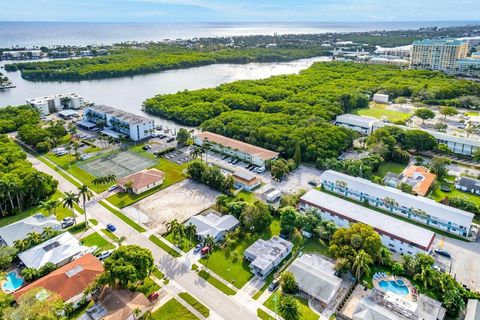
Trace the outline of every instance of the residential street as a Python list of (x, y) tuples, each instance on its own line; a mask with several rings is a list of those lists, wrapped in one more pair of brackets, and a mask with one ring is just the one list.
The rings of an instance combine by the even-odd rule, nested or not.
[[(87, 211), (89, 218), (94, 218), (101, 224), (113, 223), (117, 229), (115, 233), (118, 237), (125, 236), (127, 244), (133, 244), (141, 246), (151, 250), (156, 263), (169, 279), (176, 282), (183, 290), (188, 292), (209, 308), (212, 312), (225, 319), (257, 319), (256, 314), (259, 303), (250, 298), (238, 299), (225, 295), (195, 273), (165, 252), (149, 240), (147, 236), (138, 232), (109, 211), (97, 202), (97, 199), (92, 199), (87, 205)], [(60, 191), (65, 192), (78, 190), (75, 186), (58, 173), (30, 154), (27, 154), (28, 160), (39, 170), (47, 173), (53, 176), (59, 183), (58, 187)], [(242, 304), (238, 303), (241, 299)]]

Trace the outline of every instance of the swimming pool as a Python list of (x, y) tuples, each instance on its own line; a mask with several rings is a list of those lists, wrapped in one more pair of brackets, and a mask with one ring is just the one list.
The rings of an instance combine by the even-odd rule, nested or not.
[(24, 281), (16, 272), (8, 272), (6, 276), (6, 281), (3, 285), (3, 290), (6, 292), (12, 292), (16, 290), (21, 287)]
[(405, 286), (403, 281), (399, 280), (400, 281), (392, 281), (382, 280), (379, 282), (379, 286), (385, 291), (390, 291), (396, 294), (401, 296), (405, 296), (409, 294), (409, 290), (407, 286)]

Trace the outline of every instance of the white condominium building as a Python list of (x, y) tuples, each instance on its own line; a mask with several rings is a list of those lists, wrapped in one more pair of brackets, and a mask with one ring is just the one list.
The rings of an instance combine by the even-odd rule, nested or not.
[(417, 222), (422, 223), (431, 227), (457, 235), (467, 237), (469, 234), (474, 215), (475, 214), (438, 203), (431, 199), (406, 193), (398, 189), (373, 183), (368, 180), (351, 176), (332, 170), (326, 170), (320, 177), (322, 187), (327, 191), (334, 192), (346, 197), (356, 200), (362, 203), (368, 203), (372, 206)]
[(427, 39), (413, 42), (410, 60), (410, 67), (416, 69), (438, 70), (451, 73), (455, 71), (455, 62), (459, 59), (464, 59), (467, 57), (468, 49), (468, 42), (464, 40), (450, 39)]
[(135, 141), (143, 140), (143, 139), (151, 137), (155, 127), (154, 120), (111, 107), (104, 105), (87, 106), (84, 111), (84, 122), (90, 122), (94, 124), (102, 123), (108, 128), (101, 132), (114, 137), (118, 137), (117, 133), (128, 137)]
[(381, 213), (365, 207), (323, 192), (314, 189), (309, 191), (300, 198), (300, 208), (302, 211), (309, 210), (314, 210), (321, 216), (322, 220), (328, 220), (333, 222), (340, 227), (347, 227), (352, 223), (358, 222), (372, 226), (380, 234), (382, 243), (391, 251), (400, 254), (405, 254), (414, 255), (418, 253), (425, 253), (431, 250), (435, 236), (434, 232)]
[(42, 115), (47, 115), (53, 112), (65, 109), (79, 109), (84, 106), (84, 101), (83, 97), (75, 93), (68, 94), (60, 94), (52, 95), (41, 97), (34, 98), (26, 100), (26, 104), (36, 107), (40, 111)]

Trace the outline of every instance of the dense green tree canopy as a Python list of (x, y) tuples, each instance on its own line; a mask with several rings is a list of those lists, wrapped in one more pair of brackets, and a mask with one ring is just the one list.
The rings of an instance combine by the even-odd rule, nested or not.
[(37, 109), (33, 108), (34, 107), (24, 105), (15, 107), (14, 106), (0, 107), (0, 134), (7, 133), (18, 130), (22, 125), (27, 124), (35, 124), (39, 123), (40, 119), (40, 115)]
[(7, 135), (0, 135), (0, 214), (3, 216), (18, 213), (21, 209), (38, 204), (38, 203), (54, 193), (56, 189), (57, 183), (51, 176), (37, 170), (33, 168), (30, 162), (26, 160), (26, 153), (17, 145), (8, 139)]
[(384, 91), (393, 97), (406, 96), (418, 101), (424, 100), (450, 102), (463, 96), (480, 96), (480, 84), (469, 81), (455, 79), (439, 72), (416, 70), (403, 70), (390, 66), (332, 62), (330, 63), (317, 63), (296, 75), (275, 76), (267, 79), (239, 81), (221, 85), (216, 88), (191, 91), (186, 90), (175, 94), (159, 95), (145, 101), (144, 106), (147, 112), (190, 125), (200, 125), (204, 129), (280, 152), (283, 157), (291, 159), (299, 147), (301, 151), (300, 157), (303, 161), (314, 162), (320, 159), (337, 157), (342, 150), (350, 146), (356, 134), (343, 128), (333, 126), (330, 122), (335, 116), (367, 105), (368, 96), (379, 91)]

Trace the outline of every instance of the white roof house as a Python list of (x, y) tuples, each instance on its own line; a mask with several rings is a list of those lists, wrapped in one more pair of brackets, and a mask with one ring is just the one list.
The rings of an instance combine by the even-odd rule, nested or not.
[(265, 278), (275, 267), (279, 265), (284, 258), (293, 250), (293, 243), (275, 236), (268, 240), (259, 239), (247, 248), (244, 253), (245, 258), (251, 262), (250, 267), (251, 271)]
[(350, 222), (360, 222), (371, 226), (382, 235), (395, 238), (406, 243), (412, 244), (425, 251), (429, 250), (435, 237), (435, 233), (431, 231), (410, 223), (405, 222), (390, 216), (340, 198), (318, 190), (312, 189), (300, 198), (301, 205), (307, 204), (322, 209), (346, 219)]
[(335, 123), (338, 126), (342, 126), (364, 134), (371, 134), (373, 127), (374, 123), (378, 122), (379, 120), (374, 118), (349, 114), (345, 114), (341, 115), (337, 115)]
[(53, 215), (47, 217), (40, 213), (0, 228), (0, 243), (3, 242), (8, 246), (13, 246), (16, 240), (21, 240), (27, 237), (28, 233), (41, 233), (45, 228), (50, 227), (56, 230), (60, 230), (61, 226), (60, 224)]
[(70, 232), (65, 232), (42, 243), (23, 252), (18, 255), (19, 259), (24, 263), (26, 267), (38, 269), (47, 263), (50, 262), (54, 264), (58, 267), (70, 262), (74, 256), (85, 253), (88, 248), (80, 244), (79, 240), (75, 238)]
[(374, 289), (369, 292), (368, 295), (359, 300), (353, 313), (352, 320), (416, 320), (420, 319), (425, 320), (440, 320), (444, 319), (446, 310), (442, 306), (440, 302), (421, 294), (418, 297), (416, 302), (411, 301), (403, 298), (390, 292), (385, 292)]
[(190, 224), (195, 225), (196, 229), (196, 234), (198, 238), (205, 238), (208, 236), (212, 236), (217, 241), (221, 240), (224, 236), (226, 232), (230, 231), (236, 228), (240, 223), (238, 219), (231, 215), (226, 215), (220, 216), (212, 212), (205, 215), (200, 215), (194, 216), (189, 219), (186, 224)]
[[(353, 193), (360, 194), (371, 201), (378, 200), (381, 202), (387, 197), (394, 199), (399, 204), (394, 207), (400, 210), (408, 211), (411, 208), (424, 211), (429, 217), (434, 219), (436, 223), (444, 223), (458, 228), (463, 227), (468, 232), (475, 214), (438, 203), (431, 199), (417, 196), (403, 192), (401, 190), (386, 186), (379, 185), (365, 179), (351, 176), (332, 170), (326, 170), (320, 177), (321, 182), (328, 191), (327, 185), (331, 186), (336, 184), (339, 180), (345, 183), (349, 193)], [(438, 227), (438, 225), (432, 224), (431, 227)]]
[(467, 304), (465, 318), (464, 320), (480, 320), (480, 304), (479, 300), (473, 299), (469, 299)]
[(334, 264), (324, 259), (318, 255), (304, 254), (298, 258), (288, 267), (288, 271), (292, 272), (296, 279), (299, 289), (304, 292), (325, 304), (329, 304), (337, 293), (342, 281), (339, 277), (335, 276)]

